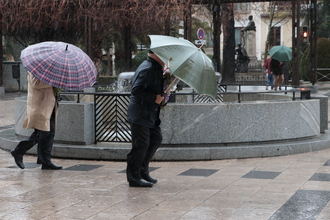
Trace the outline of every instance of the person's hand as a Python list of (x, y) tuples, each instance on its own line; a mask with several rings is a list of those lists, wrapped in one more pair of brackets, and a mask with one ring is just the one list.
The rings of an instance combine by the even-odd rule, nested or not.
[(156, 97), (155, 104), (156, 102), (159, 106), (161, 103), (164, 99), (165, 98), (161, 95), (160, 94), (156, 95)]

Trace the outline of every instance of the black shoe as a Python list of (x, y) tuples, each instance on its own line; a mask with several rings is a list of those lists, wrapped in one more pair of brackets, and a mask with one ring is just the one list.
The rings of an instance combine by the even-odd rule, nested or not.
[(148, 174), (141, 174), (142, 179), (143, 179), (149, 182), (154, 184), (157, 183), (157, 179), (155, 179), (149, 176), (151, 175)]
[(148, 182), (142, 179), (133, 179), (135, 180), (130, 180), (129, 182), (129, 186), (132, 187), (151, 187), (154, 185), (150, 182)]
[(62, 169), (62, 166), (57, 166), (52, 163), (47, 163), (49, 164), (42, 164), (42, 165), (41, 169), (46, 170), (58, 170)]
[(16, 164), (19, 168), (24, 169), (25, 167), (23, 161), (23, 156), (21, 155), (16, 154), (15, 151), (11, 151), (11, 154), (14, 158)]

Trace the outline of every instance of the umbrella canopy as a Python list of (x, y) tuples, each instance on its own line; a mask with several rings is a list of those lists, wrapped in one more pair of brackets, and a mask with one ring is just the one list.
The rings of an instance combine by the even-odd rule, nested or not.
[(290, 61), (292, 58), (292, 49), (288, 47), (284, 46), (273, 46), (269, 52), (269, 55), (274, 59), (279, 61), (282, 62)]
[(209, 95), (215, 98), (217, 89), (216, 81), (216, 77), (212, 62), (202, 50), (190, 42), (186, 40), (168, 36), (158, 35), (149, 35), (151, 40), (151, 44), (150, 49), (165, 63), (169, 63), (169, 68), (172, 74), (193, 88), (199, 93)]
[(80, 90), (84, 88), (92, 86), (95, 82), (97, 73), (96, 68), (94, 64), (87, 54), (86, 54), (79, 48), (71, 44), (60, 42), (44, 42), (32, 45), (24, 49), (21, 53), (21, 59), (24, 67), (38, 79), (54, 87), (72, 90)]

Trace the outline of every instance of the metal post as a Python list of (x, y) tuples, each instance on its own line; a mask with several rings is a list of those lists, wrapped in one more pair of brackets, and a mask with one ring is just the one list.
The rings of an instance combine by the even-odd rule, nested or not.
[(97, 96), (98, 95), (94, 94), (94, 124), (95, 122), (94, 127), (94, 144), (97, 144), (96, 129), (96, 119), (97, 121), (96, 114), (96, 102)]
[(192, 96), (192, 100), (194, 104), (195, 102), (195, 91), (193, 89)]
[(295, 98), (295, 91), (293, 91), (293, 97), (292, 99), (294, 102)]

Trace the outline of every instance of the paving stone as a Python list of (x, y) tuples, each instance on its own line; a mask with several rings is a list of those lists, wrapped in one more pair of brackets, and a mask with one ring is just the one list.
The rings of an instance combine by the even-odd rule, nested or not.
[(261, 179), (272, 179), (276, 178), (280, 173), (281, 175), (281, 172), (263, 171), (258, 171), (252, 170), (254, 171), (251, 171), (243, 176), (242, 177), (242, 178), (246, 178)]
[(323, 165), (326, 166), (330, 166), (330, 160), (329, 160)]
[(269, 218), (269, 220), (289, 220), (293, 219), (297, 220), (310, 219), (314, 219), (322, 210), (326, 206), (330, 199), (330, 191), (305, 190), (298, 190), (288, 201)]
[(202, 176), (207, 177), (218, 171), (218, 169), (190, 169), (188, 170), (183, 172), (178, 175), (185, 176)]
[(96, 169), (100, 167), (102, 167), (102, 165), (97, 165), (81, 164), (77, 164), (79, 165), (75, 165), (64, 169), (64, 170), (77, 171), (90, 171)]
[(330, 181), (330, 174), (328, 173), (316, 173), (308, 180), (315, 181)]

